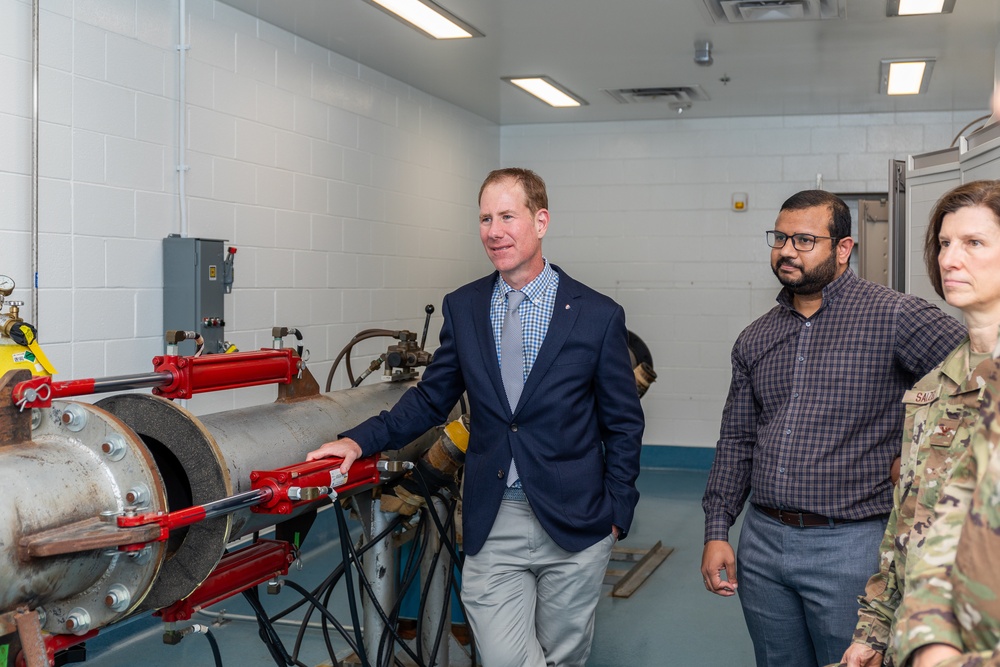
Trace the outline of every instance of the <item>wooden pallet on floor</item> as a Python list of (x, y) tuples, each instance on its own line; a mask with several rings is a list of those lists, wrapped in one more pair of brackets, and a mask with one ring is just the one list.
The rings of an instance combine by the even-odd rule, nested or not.
[[(673, 547), (664, 547), (659, 540), (654, 546), (648, 549), (632, 548), (616, 546), (613, 548), (605, 578), (603, 583), (612, 585), (611, 596), (621, 598), (629, 598), (673, 551)], [(612, 568), (614, 564), (636, 563), (628, 568)]]

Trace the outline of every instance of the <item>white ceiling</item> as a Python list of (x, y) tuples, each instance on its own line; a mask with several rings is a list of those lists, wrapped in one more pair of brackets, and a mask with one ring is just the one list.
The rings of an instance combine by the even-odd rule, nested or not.
[[(678, 117), (666, 103), (619, 104), (602, 90), (634, 87), (701, 86), (711, 99), (695, 103), (682, 117), (704, 117), (905, 111), (986, 110), (993, 84), (1000, 31), (1000, 0), (957, 0), (951, 15), (886, 18), (884, 0), (845, 0), (845, 18), (811, 22), (774, 22), (733, 25), (714, 25), (702, 0), (437, 0), (441, 5), (485, 34), (483, 38), (436, 42), (361, 0), (222, 0), (230, 5), (499, 124), (650, 119)], [(928, 92), (923, 95), (891, 98), (877, 93), (881, 58), (936, 57)], [(552, 109), (501, 80), (501, 76), (548, 74), (590, 103), (576, 109)], [(704, 68), (692, 62), (695, 38), (711, 39), (715, 64)]]

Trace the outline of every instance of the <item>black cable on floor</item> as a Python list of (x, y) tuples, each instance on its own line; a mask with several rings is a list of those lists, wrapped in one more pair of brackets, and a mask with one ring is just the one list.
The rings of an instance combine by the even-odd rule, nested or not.
[[(362, 568), (360, 556), (390, 535), (407, 517), (397, 516), (381, 532), (356, 549), (351, 538), (343, 508), (338, 503), (335, 509), (340, 535), (342, 561), (312, 593), (288, 579), (284, 581), (302, 595), (302, 599), (269, 619), (260, 611), (261, 635), (277, 664), (300, 664), (297, 659), (307, 624), (314, 610), (319, 611), (323, 619), (324, 637), (332, 662), (339, 665), (330, 637), (327, 623), (331, 623), (358, 657), (364, 667), (371, 667), (370, 656), (366, 655), (354, 589), (351, 563), (357, 569), (360, 584), (384, 624), (375, 663), (379, 667), (388, 667), (391, 663), (402, 664), (386, 648), (387, 642), (397, 644), (421, 667), (425, 664), (399, 635), (396, 627), (403, 596), (419, 572), (420, 563), (426, 550), (429, 529), (425, 516), (418, 526), (424, 538), (416, 538), (408, 562), (404, 579), (405, 585), (399, 593), (388, 615), (376, 599), (373, 589)], [(275, 621), (307, 603), (311, 605), (297, 635), (293, 656), (288, 656), (276, 635), (266, 630)], [(346, 578), (354, 633), (347, 630), (329, 611), (328, 604), (336, 585), (342, 577)], [(442, 525), (435, 512), (431, 512), (442, 538), (442, 544), (454, 550), (454, 499), (449, 504), (448, 530)], [(447, 613), (452, 590), (455, 582), (454, 572), (450, 569), (442, 614)], [(432, 654), (432, 663), (440, 648), (444, 625), (441, 621)], [(280, 663), (279, 659), (287, 659), (294, 662)]]
[(214, 635), (206, 625), (204, 633), (210, 645), (212, 651), (215, 664), (215, 667), (223, 667), (220, 649), (217, 641)]
[[(422, 635), (423, 620), (426, 609), (425, 605), (441, 553), (449, 543), (454, 543), (454, 516), (457, 499), (444, 500), (448, 518), (445, 524), (441, 524), (434, 505), (432, 499), (428, 498), (422, 511), (425, 515), (424, 522), (427, 514), (433, 516), (441, 539), (442, 549), (435, 553), (428, 568), (429, 576), (422, 586), (421, 601), (418, 612), (418, 630), (417, 641), (418, 653), (423, 654)], [(444, 632), (445, 622), (445, 615), (449, 613), (454, 565), (448, 568), (448, 579), (444, 587), (445, 591), (443, 609), (438, 620), (437, 631), (433, 647), (429, 655), (430, 665), (435, 663)], [(448, 534), (443, 533), (444, 529), (450, 529)]]
[(343, 509), (339, 502), (335, 502), (334, 506), (338, 524), (343, 559), (345, 563), (345, 577), (348, 595), (348, 601), (353, 625), (355, 632), (357, 643), (356, 653), (363, 667), (371, 667), (364, 649), (364, 641), (361, 632), (361, 624), (357, 608), (357, 601), (354, 594), (353, 585), (353, 578), (351, 574), (350, 559), (350, 550), (353, 548)]
[(440, 649), (440, 645), (443, 640), (448, 641), (444, 638), (445, 618), (450, 616), (451, 599), (451, 595), (454, 579), (454, 568), (448, 568), (447, 581), (445, 587), (445, 592), (440, 613), (438, 628), (434, 644), (430, 654), (430, 664), (432, 665), (436, 663), (438, 653)]
[(284, 583), (303, 596), (307, 601), (311, 603), (313, 609), (317, 610), (326, 620), (333, 624), (348, 645), (350, 649), (360, 656), (355, 640), (351, 637), (351, 633), (343, 626), (322, 602), (306, 589), (293, 581), (287, 580)]
[[(463, 561), (455, 544), (456, 540), (454, 531), (450, 533), (451, 538), (446, 537), (444, 528), (436, 512), (430, 512), (432, 518), (442, 537), (442, 544), (448, 548), (453, 558), (452, 563), (454, 568), (461, 572)], [(432, 493), (418, 465), (415, 469), (417, 479), (427, 506), (432, 506)], [(475, 650), (475, 639), (470, 626), (470, 644), (472, 663), (472, 667), (477, 667), (478, 663)], [(457, 590), (460, 609), (468, 624), (468, 616), (461, 598), (460, 590)], [(454, 504), (449, 515), (449, 523), (453, 523), (454, 513)], [(453, 583), (457, 580), (452, 576)], [(452, 502), (457, 503), (457, 498)], [(450, 594), (446, 597), (450, 599)]]
[[(305, 614), (300, 624), (293, 647), (293, 657), (297, 658), (313, 612), (317, 610), (316, 605), (310, 605)], [(316, 598), (323, 594), (323, 591), (328, 589), (332, 591), (343, 574), (345, 564), (341, 563), (321, 584), (312, 591), (312, 596)], [(339, 661), (335, 658), (335, 653), (329, 638), (328, 629), (324, 618), (323, 628), (324, 636), (331, 659), (335, 666), (339, 667)], [(288, 608), (285, 613), (289, 612), (308, 602), (308, 598), (303, 597), (302, 601)], [(345, 640), (352, 644), (351, 640), (345, 635)], [(286, 583), (292, 583), (286, 579)]]
[[(297, 659), (313, 612), (318, 604), (327, 608), (330, 594), (344, 573), (345, 564), (343, 560), (330, 574), (327, 578), (311, 591), (315, 602), (307, 611), (299, 627), (293, 647), (292, 654), (293, 659)], [(357, 552), (362, 554), (374, 546), (377, 542), (388, 537), (403, 521), (405, 517), (397, 516), (377, 535)], [(285, 609), (270, 617), (272, 623), (286, 616), (307, 603), (309, 599), (303, 596), (303, 598)], [(331, 660), (335, 665), (339, 663), (337, 659), (329, 636), (328, 619), (323, 617), (323, 635)], [(353, 650), (355, 642), (344, 632), (342, 624), (338, 631)], [(319, 598), (324, 595), (324, 591), (329, 591), (323, 603), (319, 603)]]
[[(372, 603), (374, 609), (378, 614), (385, 627), (388, 628), (399, 645), (414, 661), (418, 667), (423, 667), (423, 663), (420, 659), (398, 634), (397, 629), (391, 625), (385, 612), (375, 595), (370, 583), (364, 573), (359, 559), (351, 542), (341, 542), (348, 550), (350, 555), (345, 555), (345, 560), (354, 563), (358, 570), (359, 581)], [(342, 509), (338, 515), (338, 520), (346, 523)], [(353, 595), (349, 598), (349, 602), (353, 601)]]
[(378, 667), (389, 667), (393, 655), (391, 651), (386, 649), (386, 643), (393, 635), (391, 629), (398, 626), (403, 600), (419, 573), (420, 563), (427, 545), (426, 536), (426, 522), (419, 521), (416, 528), (417, 534), (413, 537), (407, 561), (403, 568), (397, 571), (398, 576), (397, 587), (397, 598), (388, 615), (388, 622), (383, 629), (378, 650)]
[(253, 610), (258, 619), (259, 633), (273, 659), (278, 667), (284, 667), (289, 664), (298, 667), (309, 667), (295, 659), (288, 654), (260, 602), (257, 588), (251, 588), (243, 592), (244, 597)]

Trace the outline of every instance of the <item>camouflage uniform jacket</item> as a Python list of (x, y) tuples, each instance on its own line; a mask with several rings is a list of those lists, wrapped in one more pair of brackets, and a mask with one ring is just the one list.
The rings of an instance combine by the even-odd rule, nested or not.
[(939, 666), (960, 667), (1000, 665), (1000, 654), (996, 650), (1000, 637), (1000, 570), (995, 562), (1000, 549), (1000, 455), (997, 451), (1000, 440), (1000, 424), (997, 401), (1000, 397), (1000, 360), (990, 359), (977, 366), (973, 376), (982, 379), (980, 414), (967, 451), (954, 466), (951, 478), (940, 494), (933, 525), (927, 537), (922, 557), (911, 569), (911, 579), (899, 609), (893, 638), (900, 664), (904, 664), (919, 647), (934, 643), (951, 644), (966, 654), (943, 661)]
[(869, 579), (864, 595), (859, 597), (859, 621), (852, 639), (886, 655), (884, 664), (893, 665), (893, 657), (888, 648), (891, 624), (902, 596), (910, 562), (921, 554), (940, 490), (968, 441), (968, 427), (978, 420), (978, 383), (963, 383), (969, 374), (970, 346), (968, 338), (937, 367), (921, 379), (902, 398), (906, 408), (901, 454), (900, 479), (895, 487), (893, 507), (881, 545), (879, 571)]

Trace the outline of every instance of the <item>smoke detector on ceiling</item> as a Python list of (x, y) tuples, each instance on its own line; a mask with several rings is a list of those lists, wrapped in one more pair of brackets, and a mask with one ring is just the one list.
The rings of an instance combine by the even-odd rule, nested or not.
[(770, 21), (786, 21), (819, 20), (841, 18), (845, 17), (844, 0), (703, 0), (713, 23), (729, 23), (733, 24)]
[(694, 45), (695, 50), (694, 61), (698, 66), (709, 66), (713, 64), (712, 47), (711, 41), (704, 39), (696, 39)]

